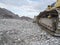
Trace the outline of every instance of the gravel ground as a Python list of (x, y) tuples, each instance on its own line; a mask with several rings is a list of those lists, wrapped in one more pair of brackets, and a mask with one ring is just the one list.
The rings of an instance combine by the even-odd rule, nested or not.
[(50, 35), (45, 31), (40, 28), (37, 24), (23, 20), (11, 19), (0, 19), (0, 45), (60, 45), (60, 38), (56, 37), (54, 37)]

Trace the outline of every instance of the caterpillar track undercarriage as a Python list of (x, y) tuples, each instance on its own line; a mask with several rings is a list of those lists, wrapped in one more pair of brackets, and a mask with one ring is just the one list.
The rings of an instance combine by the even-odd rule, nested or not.
[(53, 5), (49, 5), (47, 9), (42, 12), (41, 11), (39, 15), (34, 17), (34, 22), (35, 22), (39, 25), (43, 26), (44, 29), (45, 27), (47, 32), (48, 31), (51, 35), (56, 36), (60, 36), (60, 0), (56, 0), (58, 1), (52, 6)]

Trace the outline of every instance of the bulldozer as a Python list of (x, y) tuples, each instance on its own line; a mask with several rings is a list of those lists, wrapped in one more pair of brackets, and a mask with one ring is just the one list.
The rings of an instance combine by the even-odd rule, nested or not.
[(60, 0), (57, 0), (56, 2), (51, 5), (48, 5), (47, 9), (42, 12), (38, 13), (40, 14), (34, 17), (34, 22), (38, 24), (40, 26), (41, 26), (46, 29), (47, 32), (50, 32), (48, 33), (54, 36), (60, 36)]

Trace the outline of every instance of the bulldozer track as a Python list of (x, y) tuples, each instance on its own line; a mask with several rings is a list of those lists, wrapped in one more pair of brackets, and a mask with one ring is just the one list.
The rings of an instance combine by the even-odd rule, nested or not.
[(47, 32), (52, 36), (56, 37), (60, 37), (60, 36), (54, 34), (56, 33), (52, 31), (44, 26), (40, 24), (38, 24), (41, 28), (41, 29), (46, 31)]

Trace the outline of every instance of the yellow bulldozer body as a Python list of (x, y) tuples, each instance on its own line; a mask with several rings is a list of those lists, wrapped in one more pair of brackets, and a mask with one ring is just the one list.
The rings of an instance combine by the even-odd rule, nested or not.
[(55, 6), (51, 6), (49, 5), (47, 9), (42, 12), (37, 16), (33, 19), (36, 19), (34, 20), (37, 24), (46, 28), (46, 32), (47, 31), (52, 35), (56, 36), (60, 36), (60, 0), (56, 0), (58, 1), (53, 5)]

